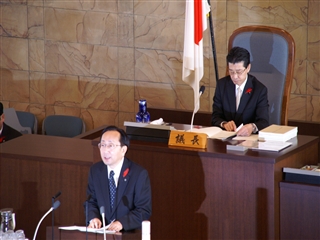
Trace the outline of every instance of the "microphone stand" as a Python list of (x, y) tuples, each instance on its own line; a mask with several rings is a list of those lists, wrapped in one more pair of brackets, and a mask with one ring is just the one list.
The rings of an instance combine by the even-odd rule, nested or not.
[(91, 196), (89, 193), (89, 197), (88, 195), (87, 199), (85, 203), (85, 206), (86, 210), (85, 208), (86, 214), (85, 212), (86, 217), (85, 215), (86, 219), (86, 224), (85, 222), (86, 226), (86, 240), (88, 239), (88, 230), (87, 232), (88, 224), (88, 201), (90, 200)]
[(106, 236), (105, 221), (105, 210), (104, 206), (101, 206), (100, 209), (100, 213), (102, 217), (103, 226), (104, 232), (104, 240), (106, 240)]
[(40, 220), (36, 228), (33, 239), (34, 240), (36, 239), (37, 232), (40, 225), (43, 220), (50, 212), (54, 210), (60, 206), (60, 201), (58, 200), (55, 202), (54, 202), (53, 206), (48, 210)]
[[(61, 195), (61, 191), (59, 191), (59, 192), (55, 194), (52, 198), (52, 208), (54, 207), (55, 199)], [(54, 240), (54, 211), (52, 211), (52, 240)]]

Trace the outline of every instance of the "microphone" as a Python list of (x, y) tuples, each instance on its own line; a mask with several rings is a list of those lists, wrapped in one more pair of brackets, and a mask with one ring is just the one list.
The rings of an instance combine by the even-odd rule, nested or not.
[(88, 239), (88, 233), (87, 229), (88, 225), (88, 202), (91, 198), (91, 194), (89, 194), (87, 198), (85, 204), (85, 206), (86, 210), (85, 208), (86, 214), (85, 212), (86, 217), (85, 215), (86, 219), (86, 240)]
[(55, 202), (54, 202), (53, 206), (48, 210), (40, 220), (36, 228), (33, 239), (34, 240), (36, 239), (37, 232), (40, 225), (44, 218), (52, 211), (56, 209), (60, 206), (60, 201), (58, 200)]
[[(54, 240), (54, 210), (52, 213), (52, 240)], [(59, 197), (61, 195), (61, 191), (59, 191), (59, 192), (55, 194), (52, 198), (52, 207), (53, 207), (55, 199)]]
[(57, 198), (61, 195), (61, 191), (59, 191), (59, 192), (55, 194), (52, 198), (54, 200)]
[(205, 90), (205, 86), (204, 85), (200, 87), (199, 93), (199, 97), (202, 95)]
[(106, 231), (105, 226), (105, 210), (104, 206), (101, 206), (100, 209), (100, 213), (102, 217), (103, 226), (104, 232), (104, 240), (106, 240), (106, 233), (105, 229)]
[(192, 115), (191, 126), (190, 130), (192, 131), (193, 127), (194, 116), (195, 114), (198, 110), (196, 112), (196, 107), (198, 104), (200, 100), (201, 95), (203, 94), (205, 90), (205, 86), (203, 84), (200, 88), (199, 93), (199, 98), (198, 98), (196, 103), (195, 108)]

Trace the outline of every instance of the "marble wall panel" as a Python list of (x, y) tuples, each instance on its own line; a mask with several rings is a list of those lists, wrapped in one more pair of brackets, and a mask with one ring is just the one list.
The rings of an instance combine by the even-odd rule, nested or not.
[(30, 107), (29, 103), (16, 102), (12, 101), (13, 102), (9, 102), (9, 106), (7, 107), (12, 108), (13, 108), (18, 111), (28, 111), (26, 112), (30, 111), (29, 105)]
[(135, 62), (134, 49), (132, 48), (127, 48), (119, 47), (118, 49), (118, 53), (119, 59), (118, 57), (119, 74), (119, 78), (121, 79), (130, 80), (134, 80), (134, 70)]
[(164, 49), (168, 50), (172, 50), (183, 51), (184, 26), (184, 19), (164, 19), (148, 16), (142, 16), (136, 15), (135, 17), (134, 30), (135, 46), (139, 48)]
[(45, 62), (44, 49), (44, 40), (33, 39), (29, 39), (29, 70), (32, 71), (39, 71), (44, 72), (45, 70), (45, 65), (44, 60)]
[(306, 60), (307, 58), (307, 54), (308, 30), (306, 25), (292, 25), (286, 29), (285, 26), (280, 26), (280, 28), (284, 29), (289, 32), (294, 39), (295, 43), (295, 59), (298, 60)]
[(113, 45), (117, 45), (118, 41), (117, 31), (118, 19), (118, 15), (109, 13), (97, 12), (88, 12), (83, 16), (83, 20), (75, 25), (77, 42), (82, 43), (94, 44), (103, 45), (107, 45), (111, 46)]
[(176, 107), (176, 103), (180, 101), (178, 98), (177, 93), (171, 84), (153, 83), (148, 81), (146, 82), (137, 81), (135, 84), (135, 109), (139, 110), (138, 109), (138, 103), (139, 99), (147, 99), (147, 106), (150, 107), (158, 107), (170, 109), (175, 109)]
[(7, 5), (0, 5), (0, 10), (1, 14), (0, 23), (1, 26), (0, 31), (0, 36), (19, 37), (25, 38), (28, 36), (27, 15), (27, 6), (25, 5), (14, 4), (10, 5), (9, 4)]
[(31, 38), (43, 38), (44, 36), (44, 26), (43, 7), (36, 7), (28, 6), (28, 37)]
[(118, 21), (118, 43), (117, 41), (118, 46), (129, 47), (133, 47), (134, 43), (134, 39), (133, 30), (134, 32), (133, 23), (133, 15), (131, 14), (119, 14)]
[(2, 99), (4, 100), (20, 102), (25, 103), (29, 103), (29, 74), (27, 71), (13, 70), (8, 70), (10, 71), (3, 70), (5, 71), (1, 71), (1, 83)]
[(307, 96), (307, 121), (310, 121), (319, 122), (320, 116), (320, 95), (316, 95), (318, 96)]
[(114, 125), (118, 126), (119, 122), (119, 112), (111, 111), (96, 110), (92, 109), (88, 109), (85, 113), (82, 113), (82, 116), (86, 124), (86, 129), (88, 130), (92, 129), (105, 125)]
[(308, 58), (310, 61), (320, 61), (320, 27), (318, 26), (308, 26), (308, 40), (307, 44)]
[(118, 97), (119, 91), (118, 80), (114, 80), (102, 78), (98, 78), (80, 77), (79, 84), (80, 84), (79, 89), (81, 93), (82, 97), (80, 107), (86, 109), (109, 110), (114, 111), (118, 111), (119, 101), (119, 95)]
[(84, 11), (79, 11), (60, 9), (49, 8), (45, 8), (44, 15), (45, 15), (44, 19), (45, 35), (46, 40), (53, 40), (69, 42), (77, 42), (77, 27), (82, 24), (83, 24), (85, 13)]
[(219, 1), (212, 1), (210, 2), (211, 10), (211, 17), (213, 21), (226, 21), (227, 17), (227, 0), (221, 0)]
[[(190, 86), (186, 85), (176, 85), (174, 91), (175, 91), (177, 95), (176, 104), (176, 109), (192, 111), (194, 110), (195, 103), (194, 102), (194, 92), (192, 88)], [(209, 99), (210, 91), (207, 87), (203, 94), (199, 99), (200, 103), (200, 107), (199, 111), (208, 112), (210, 109), (210, 103)], [(201, 82), (200, 85), (202, 85)], [(191, 118), (190, 121), (191, 123)]]
[(260, 23), (262, 22), (268, 24), (272, 23), (271, 17), (270, 16), (270, 12), (268, 8), (269, 6), (269, 1), (258, 1), (260, 2), (254, 1), (240, 1), (242, 2), (236, 1), (227, 1), (227, 17), (228, 21), (233, 22), (247, 22)]
[(307, 93), (306, 89), (307, 87), (307, 83), (306, 79), (307, 75), (307, 62), (302, 60), (296, 60), (295, 62), (294, 73), (294, 77), (292, 82), (291, 93), (300, 94), (305, 94)]
[(155, 1), (136, 0), (135, 2), (134, 0), (134, 11), (135, 15), (150, 16), (155, 17), (159, 17), (163, 19), (166, 18), (184, 18), (185, 6), (186, 4), (184, 0), (169, 1), (165, 0)]
[(45, 75), (46, 76), (44, 72), (30, 72), (30, 103), (39, 104), (45, 104), (46, 100), (46, 91), (45, 87), (46, 81)]
[(0, 37), (0, 67), (5, 68), (19, 70), (28, 70), (28, 39), (18, 38), (4, 37)]
[[(3, 0), (1, 7), (0, 24), (2, 28), (0, 32), (0, 101), (21, 109), (27, 109), (36, 114), (41, 123), (45, 115), (59, 113), (80, 116), (84, 119), (88, 130), (107, 123), (122, 126), (124, 120), (134, 120), (139, 98), (147, 98), (149, 106), (155, 107), (193, 110), (193, 89), (181, 80), (183, 51), (185, 0), (172, 1), (134, 0), (122, 1), (92, 0), (84, 1), (74, 0), (70, 1), (50, 0)], [(267, 25), (279, 27), (289, 32), (296, 41), (296, 65), (289, 109), (289, 119), (297, 120), (320, 121), (319, 112), (319, 65), (320, 59), (319, 34), (319, 1), (309, 0), (286, 0), (260, 1), (222, 0), (211, 2), (214, 36), (219, 78), (225, 76), (227, 47), (229, 37), (234, 29), (246, 25)], [(210, 35), (210, 28), (204, 34), (204, 58), (205, 72), (201, 84), (206, 85), (206, 90), (200, 100), (201, 111), (211, 112), (211, 108), (216, 82)], [(18, 79), (24, 79), (23, 90), (16, 90)]]
[(54, 73), (71, 74), (83, 76), (96, 76), (110, 78), (118, 78), (118, 55), (116, 47), (111, 47), (95, 45), (82, 44), (47, 41), (45, 44), (46, 52), (46, 71)]
[(306, 103), (307, 105), (307, 97), (302, 95), (297, 95), (291, 94), (289, 104), (289, 108), (288, 117), (289, 119), (302, 120), (306, 120), (307, 112)]
[[(100, 1), (92, 0), (81, 1), (77, 0), (66, 1), (56, 0), (43, 0), (44, 2), (44, 6), (48, 8), (56, 9), (60, 9), (79, 10), (92, 10), (95, 6), (97, 1), (98, 2)], [(33, 0), (31, 1), (35, 1), (37, 0)]]
[(145, 81), (163, 83), (182, 83), (181, 77), (182, 73), (181, 67), (181, 55), (179, 52), (165, 51), (148, 50), (142, 49), (137, 49), (135, 52), (135, 57), (136, 61), (135, 68), (135, 77), (136, 81)]
[(316, 62), (308, 61), (307, 70), (307, 94), (309, 95), (313, 95), (320, 96), (320, 62)]
[(308, 5), (309, 4), (307, 16), (308, 16), (308, 24), (314, 26), (318, 26), (319, 28), (320, 22), (320, 16), (319, 12), (320, 8), (320, 1), (316, 0), (310, 0), (312, 1), (308, 1)]
[(67, 107), (79, 108), (83, 100), (83, 94), (79, 77), (75, 76), (68, 75), (50, 74), (46, 74), (46, 82), (45, 86), (46, 90), (46, 104), (54, 106)]
[[(118, 119), (119, 123), (118, 121), (118, 126), (124, 130), (126, 130), (126, 127), (124, 126), (124, 122), (127, 121), (135, 122), (136, 120), (136, 113), (129, 113), (123, 112), (119, 112)], [(155, 120), (157, 119), (154, 119), (151, 115), (150, 117), (151, 121)], [(138, 111), (139, 110), (135, 111), (138, 112)]]
[[(227, 25), (226, 21), (213, 21), (212, 23), (212, 27), (214, 35), (213, 38), (215, 45), (215, 50), (217, 54), (227, 54), (227, 51), (228, 39), (230, 35), (227, 35)], [(204, 33), (205, 37), (207, 38), (208, 35), (208, 42), (209, 42), (207, 46), (211, 48), (212, 50), (211, 33), (210, 27), (208, 24), (208, 28)]]
[(76, 116), (80, 117), (81, 115), (81, 109), (74, 107), (61, 106), (53, 105), (46, 105), (46, 116), (53, 115), (67, 115)]
[(119, 111), (122, 112), (133, 113), (138, 112), (136, 111), (134, 101), (135, 103), (134, 94), (134, 82), (132, 81), (119, 80)]
[(128, 1), (118, 1), (118, 13), (122, 14), (126, 13), (127, 14), (133, 14), (134, 7), (133, 2), (135, 1), (131, 0), (126, 0)]
[(43, 7), (44, 5), (44, 1), (46, 0), (24, 0), (27, 4), (29, 6), (39, 6)]

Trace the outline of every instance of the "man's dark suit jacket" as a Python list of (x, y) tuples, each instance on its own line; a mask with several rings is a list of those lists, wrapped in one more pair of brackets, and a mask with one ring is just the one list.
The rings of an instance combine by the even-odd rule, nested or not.
[(146, 170), (139, 165), (124, 157), (124, 160), (118, 182), (116, 196), (116, 202), (113, 211), (111, 211), (110, 202), (109, 191), (108, 170), (106, 165), (102, 161), (94, 164), (90, 169), (88, 182), (87, 195), (91, 195), (91, 198), (88, 202), (88, 221), (94, 218), (98, 218), (101, 219), (99, 208), (104, 205), (105, 211), (106, 225), (114, 219), (120, 221), (123, 227), (123, 230), (130, 230), (140, 228), (143, 220), (149, 220), (152, 211), (151, 206), (151, 189), (150, 182), (147, 170)]
[(235, 85), (232, 81), (230, 76), (226, 76), (218, 81), (215, 93), (213, 106), (212, 120), (211, 122), (213, 126), (219, 126), (224, 121), (229, 121), (233, 120), (238, 128), (240, 124), (256, 123), (255, 124), (259, 130), (269, 126), (269, 118), (268, 109), (269, 107), (267, 93), (267, 88), (253, 76), (248, 74), (248, 78), (242, 94), (240, 104), (236, 112), (236, 106)]
[(3, 127), (2, 131), (0, 135), (0, 143), (2, 143), (13, 139), (17, 137), (22, 136), (22, 134), (20, 132), (9, 126), (4, 123), (3, 122)]

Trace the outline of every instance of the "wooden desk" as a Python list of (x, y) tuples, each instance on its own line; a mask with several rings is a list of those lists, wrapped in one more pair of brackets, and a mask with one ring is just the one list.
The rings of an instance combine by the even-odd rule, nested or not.
[[(51, 208), (51, 199), (58, 191), (62, 191), (61, 195), (58, 199), (61, 203), (60, 207), (54, 212), (55, 220), (55, 225), (72, 225), (81, 223), (85, 225), (84, 209), (82, 205), (86, 198), (86, 191), (88, 171), (93, 162), (92, 157), (92, 146), (90, 140), (86, 140), (40, 135), (34, 135), (28, 134), (7, 142), (0, 145), (0, 209), (8, 207), (13, 208), (16, 215), (17, 229), (23, 229), (29, 239), (32, 239), (37, 225), (42, 216)], [(45, 226), (51, 226), (51, 214), (42, 222), (37, 235), (37, 239), (45, 239)]]
[[(88, 234), (87, 236), (85, 232), (77, 231), (73, 231), (61, 230), (57, 227), (54, 227), (54, 240), (71, 240), (86, 239), (86, 235), (88, 240), (103, 240), (105, 235), (101, 234), (89, 233)], [(134, 230), (134, 231), (112, 234), (106, 234), (106, 240), (141, 240), (141, 230)], [(52, 229), (51, 227), (47, 227), (46, 236), (46, 240), (51, 240), (52, 238)]]
[(316, 239), (320, 239), (320, 221), (319, 223), (320, 215), (320, 185), (314, 185), (297, 183), (281, 182), (280, 185), (280, 197), (281, 206), (280, 204), (281, 215), (281, 239), (309, 239), (307, 240)]
[[(248, 152), (226, 152), (226, 143), (219, 140), (209, 140), (207, 149), (203, 150), (186, 149), (174, 147), (169, 147), (165, 144), (157, 143), (132, 141), (128, 151), (127, 157), (145, 167), (149, 172), (152, 188), (152, 198), (153, 210), (151, 220), (152, 240), (174, 239), (280, 239), (280, 201), (279, 184), (283, 178), (282, 167), (300, 167), (304, 164), (317, 164), (318, 138), (307, 136), (298, 136), (296, 142), (290, 147), (280, 152), (246, 151)], [(98, 141), (93, 141), (94, 148), (94, 161), (100, 161), (99, 152), (97, 146)]]

